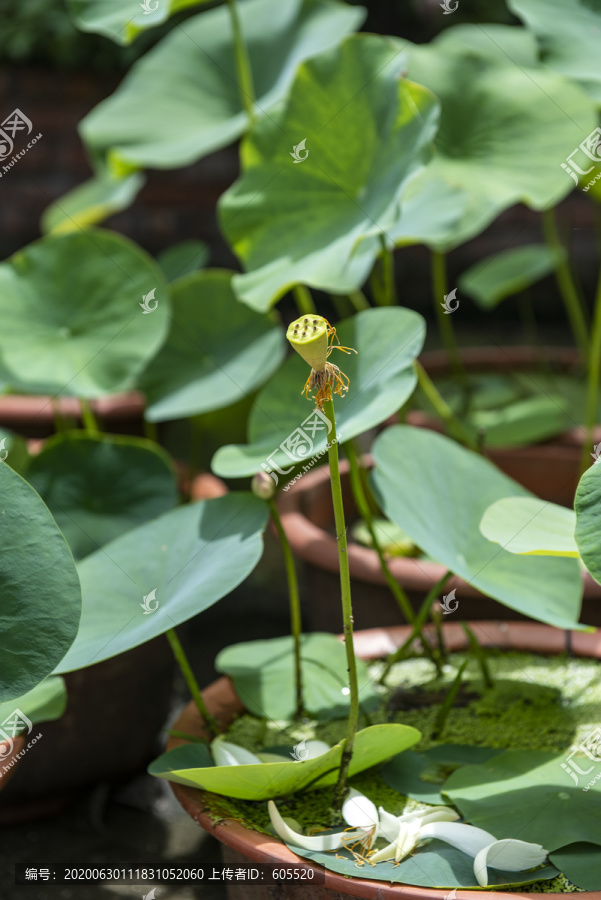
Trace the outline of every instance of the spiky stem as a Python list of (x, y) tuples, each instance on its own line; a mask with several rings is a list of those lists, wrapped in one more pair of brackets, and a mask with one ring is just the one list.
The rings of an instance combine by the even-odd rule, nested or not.
[(220, 733), (219, 725), (207, 708), (203, 698), (198, 684), (180, 641), (173, 627), (165, 632), (167, 638), (173, 653), (199, 712), (204, 721), (211, 733), (215, 736)]
[(595, 300), (594, 312), (587, 377), (586, 428), (581, 464), (581, 473), (584, 472), (590, 462), (590, 454), (594, 440), (594, 429), (597, 421), (599, 398), (599, 384), (601, 376), (601, 271), (600, 271)]
[(450, 365), (454, 375), (462, 381), (466, 381), (466, 377), (460, 357), (453, 327), (449, 315), (445, 314), (441, 305), (448, 291), (446, 269), (446, 258), (444, 254), (436, 251), (431, 251), (431, 264), (433, 299), (435, 311), (437, 316), (441, 337), (446, 350)]
[(286, 568), (290, 608), (291, 629), (294, 647), (296, 714), (298, 718), (304, 713), (301, 660), (301, 646), (302, 624), (298, 581), (294, 561), (294, 557), (275, 502), (272, 498), (267, 501), (270, 510), (271, 516), (279, 535)]
[(349, 677), (350, 703), (346, 738), (339, 771), (339, 775), (334, 794), (334, 808), (340, 808), (346, 793), (349, 766), (352, 756), (359, 715), (359, 697), (356, 662), (353, 638), (353, 613), (352, 609), (350, 575), (347, 547), (346, 530), (339, 465), (339, 459), (334, 405), (331, 399), (325, 401), (323, 409), (332, 426), (329, 432), (329, 446), (328, 453), (331, 487), (338, 547), (344, 639)]
[(586, 318), (579, 295), (567, 258), (567, 252), (561, 241), (553, 208), (542, 212), (543, 229), (546, 242), (556, 255), (558, 260), (555, 272), (556, 279), (576, 342), (581, 352), (583, 361), (587, 362), (589, 351), (588, 332)]
[(293, 293), (299, 313), (302, 315), (311, 315), (316, 313), (315, 305), (311, 294), (307, 287), (298, 283), (293, 289)]
[(251, 126), (256, 118), (254, 108), (255, 95), (251, 64), (247, 47), (245, 43), (238, 11), (237, 0), (227, 0), (230, 13), (234, 42), (235, 57), (239, 91), (243, 105), (247, 112)]

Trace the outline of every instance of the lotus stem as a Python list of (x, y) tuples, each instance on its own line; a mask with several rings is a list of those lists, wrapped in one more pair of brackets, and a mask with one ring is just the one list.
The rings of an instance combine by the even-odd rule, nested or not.
[(310, 292), (305, 285), (298, 284), (293, 287), (293, 293), (299, 313), (302, 315), (314, 315), (316, 311), (314, 302)]
[(559, 259), (555, 271), (555, 276), (565, 307), (575, 340), (581, 352), (584, 363), (588, 362), (589, 354), (589, 346), (587, 320), (575, 282), (567, 258), (567, 251), (560, 240), (554, 209), (543, 210), (542, 217), (543, 229), (546, 242)]
[(476, 657), (480, 668), (483, 680), (487, 689), (494, 687), (494, 683), (486, 657), (485, 653), (482, 647), (471, 628), (464, 622), (460, 622), (462, 628), (468, 639), (472, 651)]
[(180, 641), (174, 628), (166, 630), (166, 635), (173, 653), (188, 687), (191, 695), (201, 716), (212, 735), (215, 736), (220, 733), (219, 725), (207, 708), (198, 684)]
[(272, 519), (277, 529), (281, 544), (284, 558), (287, 578), (290, 608), (291, 632), (293, 637), (294, 653), (295, 679), (296, 716), (301, 717), (304, 712), (304, 704), (302, 682), (301, 647), (302, 623), (298, 582), (292, 550), (285, 531), (283, 527), (277, 506), (273, 499), (267, 500)]
[(324, 402), (323, 410), (330, 422), (328, 455), (330, 471), (330, 478), (338, 548), (340, 575), (344, 641), (348, 668), (350, 695), (350, 704), (346, 738), (341, 760), (338, 780), (335, 788), (333, 804), (336, 809), (341, 808), (347, 789), (347, 782), (349, 766), (352, 757), (359, 716), (359, 697), (356, 662), (353, 638), (353, 616), (351, 595), (350, 571), (348, 558), (345, 517), (343, 504), (334, 406), (332, 398)]
[(432, 739), (438, 739), (443, 731), (449, 714), (453, 704), (461, 686), (463, 674), (467, 664), (467, 660), (465, 660), (460, 667), (454, 680), (437, 714), (431, 736)]
[[(386, 662), (379, 680), (380, 684), (384, 684), (392, 666), (403, 658), (407, 650), (413, 642), (419, 635), (425, 624), (432, 604), (451, 576), (452, 574), (449, 570), (430, 590), (426, 596), (418, 612), (412, 632), (408, 639), (395, 651), (391, 654)], [(435, 658), (438, 674), (442, 672), (440, 661)]]
[(361, 290), (357, 290), (349, 293), (348, 296), (351, 303), (356, 311), (360, 311), (371, 308), (369, 303), (367, 299)]
[[(381, 569), (390, 590), (407, 622), (416, 628), (416, 617), (406, 593), (400, 584), (391, 573), (373, 524), (373, 518), (367, 497), (361, 480), (360, 469), (355, 449), (352, 440), (344, 444), (345, 453), (349, 462), (351, 486), (358, 512), (366, 524), (375, 550), (378, 556)], [(423, 635), (419, 627), (417, 634), (425, 654), (436, 664), (436, 660), (431, 647)]]
[(596, 292), (587, 376), (586, 427), (581, 463), (581, 474), (586, 470), (590, 461), (590, 454), (593, 449), (594, 439), (594, 429), (597, 421), (599, 400), (599, 383), (601, 375), (601, 271), (600, 271)]
[(251, 126), (256, 118), (254, 109), (255, 95), (252, 69), (247, 47), (245, 43), (238, 11), (237, 0), (227, 0), (231, 19), (234, 42), (234, 47), (239, 90), (242, 103), (249, 117)]
[(97, 436), (102, 434), (95, 416), (93, 412), (89, 401), (84, 398), (80, 398), (79, 401), (82, 421), (87, 432), (90, 436)]
[(441, 304), (448, 292), (446, 266), (446, 256), (442, 253), (431, 250), (431, 264), (433, 300), (441, 336), (453, 373), (461, 382), (466, 383), (466, 377), (460, 357), (453, 327), (449, 315), (445, 314)]
[(435, 411), (448, 428), (449, 433), (465, 446), (477, 452), (482, 452), (477, 440), (473, 438), (468, 431), (454, 414), (440, 393), (422, 365), (418, 360), (414, 360), (414, 365), (418, 380), (418, 384)]

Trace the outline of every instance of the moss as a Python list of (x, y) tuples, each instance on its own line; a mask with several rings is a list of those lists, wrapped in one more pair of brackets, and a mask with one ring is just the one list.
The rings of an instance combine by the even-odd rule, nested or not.
[[(459, 743), (509, 749), (536, 749), (560, 753), (583, 738), (597, 722), (601, 696), (601, 668), (597, 661), (556, 656), (550, 658), (515, 652), (488, 651), (487, 656), (495, 684), (485, 691), (476, 662), (471, 657), (464, 675), (467, 689), (475, 697), (452, 710), (441, 736), (435, 741), (431, 736), (440, 701), (430, 702), (429, 694), (441, 695), (449, 688), (466, 655), (452, 654), (440, 677), (436, 677), (429, 661), (410, 658), (394, 666), (381, 693), (382, 706), (368, 718), (361, 716), (360, 727), (389, 721), (415, 726), (423, 735), (415, 749), (420, 752), (440, 743)], [(332, 745), (345, 736), (346, 724), (343, 720), (321, 722), (307, 718), (295, 723), (273, 722), (243, 715), (233, 723), (227, 738), (254, 752), (273, 746), (293, 748), (300, 740), (318, 738)], [(322, 789), (277, 800), (282, 816), (294, 818), (307, 832), (330, 827), (329, 814), (334, 789)], [(271, 830), (266, 803), (213, 798), (207, 802), (214, 820), (227, 816), (237, 819), (257, 830), (267, 832)], [(407, 799), (386, 785), (376, 769), (353, 778), (352, 785), (394, 814), (422, 805)], [(548, 893), (580, 891), (561, 874), (557, 878), (514, 890), (523, 893), (541, 892)], [(376, 663), (370, 666), (371, 677), (377, 682), (382, 664)], [(400, 705), (409, 705), (404, 709), (391, 709), (400, 690)], [(432, 780), (440, 780), (443, 773), (432, 768)]]

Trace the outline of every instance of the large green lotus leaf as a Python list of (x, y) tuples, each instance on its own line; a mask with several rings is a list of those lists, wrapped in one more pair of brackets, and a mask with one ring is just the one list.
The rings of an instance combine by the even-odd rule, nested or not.
[(574, 535), (577, 546), (584, 564), (597, 582), (601, 583), (601, 466), (596, 461), (584, 474), (579, 483), (575, 498), (576, 525)]
[(174, 471), (167, 454), (151, 441), (133, 437), (90, 436), (82, 432), (70, 432), (48, 440), (41, 453), (33, 458), (26, 472), (27, 479), (45, 501), (69, 544), (75, 558), (82, 558), (125, 532), (172, 509), (178, 501), (178, 489)]
[[(81, 123), (81, 134), (96, 157), (108, 157), (109, 168), (120, 170), (123, 166), (169, 168), (186, 165), (238, 139), (248, 127), (248, 116), (241, 101), (235, 57), (230, 11), (224, 6), (186, 20), (134, 65), (115, 93), (92, 111)], [(348, 33), (359, 27), (364, 17), (364, 9), (328, 0), (245, 0), (239, 7), (239, 14), (252, 68), (258, 114), (264, 114), (285, 95), (301, 62), (335, 45)]]
[[(530, 69), (478, 56), (470, 52), (447, 52), (435, 45), (409, 46), (408, 76), (433, 91), (441, 102), (441, 122), (435, 141), (436, 154), (428, 167), (428, 177), (446, 180), (469, 193), (470, 201), (458, 226), (448, 232), (446, 243), (438, 240), (437, 249), (451, 249), (482, 230), (503, 210), (520, 202), (538, 210), (557, 204), (575, 186), (560, 164), (596, 125), (596, 108), (580, 87), (554, 72), (542, 68)], [(539, 153), (544, 144), (545, 154)]]
[(100, 223), (108, 217), (129, 207), (145, 183), (144, 175), (134, 172), (119, 178), (103, 174), (95, 176), (62, 196), (44, 211), (41, 222), (41, 228), (44, 233), (65, 234)]
[(583, 842), (576, 842), (560, 849), (550, 855), (551, 862), (575, 885), (585, 891), (601, 890), (601, 854), (597, 845)]
[(83, 605), (81, 624), (75, 642), (57, 670), (66, 672), (99, 662), (146, 642), (203, 611), (237, 587), (253, 570), (263, 551), (262, 533), (267, 521), (267, 505), (249, 493), (241, 492), (178, 508), (121, 536), (79, 563), (78, 569), (82, 586)]
[(466, 417), (466, 422), (473, 432), (474, 437), (481, 435), (485, 447), (503, 447), (522, 446), (545, 440), (564, 431), (573, 424), (572, 411), (563, 395), (556, 391), (542, 396), (533, 396), (520, 399), (499, 408), (474, 410)]
[(29, 454), (26, 439), (20, 435), (4, 428), (0, 428), (0, 461), (4, 461), (8, 465), (16, 471), (22, 474), (28, 463), (29, 459)]
[(446, 805), (446, 801), (440, 792), (441, 787), (449, 773), (448, 767), (458, 767), (464, 765), (485, 762), (502, 751), (497, 749), (467, 745), (443, 744), (431, 748), (423, 753), (408, 751), (395, 757), (383, 768), (381, 775), (386, 784), (402, 795), (415, 800), (433, 805)]
[(210, 253), (208, 245), (202, 241), (188, 240), (171, 246), (157, 256), (157, 260), (168, 282), (172, 282), (204, 268), (207, 263)]
[(521, 18), (538, 39), (541, 57), (545, 65), (579, 82), (592, 98), (601, 103), (601, 64), (599, 56), (599, 35), (601, 28), (601, 0), (508, 0), (508, 7)]
[(534, 498), (511, 497), (496, 501), (485, 511), (480, 524), (480, 531), (489, 540), (500, 545), (507, 551), (514, 554), (579, 557), (579, 551), (574, 536), (576, 517), (573, 511), (562, 506)]
[(49, 511), (37, 493), (7, 465), (0, 464), (0, 658), (0, 702), (19, 697), (31, 690), (49, 674), (64, 656), (77, 634), (81, 607), (81, 592), (77, 572), (69, 549)]
[[(169, 312), (166, 286), (160, 269), (151, 258), (133, 243), (111, 231), (91, 230), (60, 236), (48, 236), (30, 245), (0, 265), (0, 354), (16, 388), (27, 391), (95, 398), (131, 387), (136, 376), (161, 345), (167, 333)], [(145, 314), (139, 305), (153, 289), (158, 304), (151, 314)]]
[[(226, 648), (218, 654), (215, 664), (217, 671), (227, 674), (233, 681), (238, 695), (248, 710), (256, 716), (279, 720), (293, 719), (296, 710), (294, 661), (292, 636), (272, 639), (239, 643)], [(345, 647), (334, 634), (303, 634), (301, 647), (304, 705), (307, 712), (319, 718), (340, 718), (348, 715), (349, 702), (348, 691), (348, 670)], [(365, 664), (357, 660), (360, 705), (367, 710), (377, 703), (378, 696)]]
[(569, 756), (551, 754), (546, 752), (509, 750), (502, 753), (482, 765), (465, 766), (453, 773), (442, 789), (470, 823), (494, 834), (497, 839), (516, 838), (528, 842), (539, 843), (550, 852), (579, 840), (601, 845), (601, 782), (594, 783), (587, 792), (583, 790), (598, 768), (590, 757), (582, 754), (577, 758), (578, 768), (583, 772), (591, 767), (591, 775), (573, 775), (579, 780), (577, 785), (561, 764), (572, 769)]
[(9, 701), (0, 704), (0, 727), (6, 718), (12, 715), (16, 709), (20, 710), (31, 722), (35, 723), (55, 720), (61, 717), (66, 709), (67, 701), (67, 693), (63, 677), (57, 676), (50, 676), (24, 695)]
[[(336, 784), (341, 756), (345, 741), (341, 741), (321, 756), (304, 761), (289, 761), (237, 766), (207, 766), (206, 753), (195, 744), (183, 745), (159, 757), (148, 769), (151, 774), (171, 781), (239, 799), (265, 800), (298, 792), (309, 786), (315, 788)], [(349, 768), (351, 777), (382, 762), (418, 742), (421, 736), (415, 728), (398, 724), (382, 724), (363, 729), (356, 734), (353, 755)]]
[(387, 230), (387, 243), (399, 246), (422, 243), (435, 249), (444, 247), (449, 236), (463, 223), (465, 211), (470, 201), (470, 194), (455, 183), (437, 176), (431, 177), (429, 165), (424, 170), (412, 179), (405, 190), (401, 200), (399, 217)]
[(78, 28), (83, 31), (101, 34), (119, 44), (126, 45), (131, 43), (140, 32), (163, 23), (172, 15), (189, 7), (203, 5), (211, 0), (135, 0), (83, 0), (67, 0), (69, 12)]
[(393, 426), (378, 437), (373, 448), (375, 467), (371, 480), (383, 512), (405, 530), (421, 549), (476, 588), (512, 609), (543, 622), (565, 628), (577, 628), (581, 605), (582, 583), (578, 561), (570, 559), (526, 558), (514, 555), (492, 544), (480, 533), (479, 524), (486, 509), (496, 500), (510, 496), (527, 497), (528, 493), (518, 484), (504, 475), (489, 461), (442, 435), (409, 426)]
[[(381, 237), (397, 218), (402, 191), (409, 178), (429, 159), (439, 111), (436, 99), (425, 89), (401, 78), (407, 60), (398, 43), (376, 35), (352, 35), (338, 47), (301, 65), (286, 102), (255, 126), (242, 144), (242, 176), (220, 199), (221, 226), (248, 273), (234, 278), (234, 289), (243, 300), (256, 309), (266, 309), (296, 283), (301, 282), (320, 289), (343, 293), (361, 287), (381, 247)], [(299, 163), (293, 159), (293, 146), (302, 143)]]
[[(306, 851), (291, 844), (288, 845), (293, 852), (330, 870), (351, 877), (392, 883), (441, 888), (479, 888), (474, 873), (473, 858), (435, 839), (417, 850), (397, 865), (393, 861), (377, 863), (373, 866), (366, 865), (358, 866), (356, 860), (348, 850), (329, 852)], [(505, 873), (488, 867), (489, 887), (501, 888), (516, 887), (556, 877), (558, 870), (551, 865), (529, 872), (518, 873), (514, 872)]]
[(285, 340), (282, 328), (265, 315), (256, 313), (238, 300), (231, 288), (232, 273), (222, 270), (209, 270), (180, 280), (171, 287), (172, 317), (169, 335), (163, 347), (142, 376), (140, 384), (147, 397), (146, 418), (151, 421), (161, 421), (199, 414), (231, 405), (258, 388), (281, 364), (285, 351)]
[[(412, 364), (422, 348), (426, 329), (424, 319), (412, 310), (397, 308), (366, 310), (342, 322), (337, 330), (341, 343), (358, 351), (350, 356), (333, 353), (331, 357), (350, 378), (349, 395), (334, 400), (339, 437), (341, 441), (349, 440), (382, 423), (403, 405), (415, 388), (416, 378)], [(293, 354), (257, 397), (249, 418), (249, 445), (235, 445), (223, 447), (215, 455), (212, 465), (213, 470), (224, 477), (238, 477), (254, 475), (269, 458), (285, 474), (276, 476), (284, 481), (296, 462), (278, 446), (290, 437), (299, 438), (299, 429), (310, 418), (313, 422), (301, 434), (306, 436), (295, 451), (303, 461), (325, 451), (327, 441), (326, 426), (316, 415), (312, 405), (300, 393), (309, 374), (308, 366), (298, 354)]]
[(470, 295), (482, 309), (492, 309), (504, 298), (524, 290), (531, 285), (552, 273), (560, 261), (558, 254), (546, 245), (533, 244), (502, 252), (485, 258), (463, 273), (458, 282), (460, 290)]
[(463, 24), (444, 29), (431, 44), (447, 54), (456, 53), (463, 55), (467, 52), (472, 56), (478, 56), (488, 61), (495, 60), (503, 64), (513, 64), (520, 67), (535, 68), (540, 65), (537, 42), (531, 31), (521, 27), (485, 23), (487, 24)]

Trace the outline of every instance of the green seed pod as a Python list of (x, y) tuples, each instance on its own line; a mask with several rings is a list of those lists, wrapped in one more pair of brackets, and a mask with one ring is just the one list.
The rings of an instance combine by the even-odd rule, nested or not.
[(293, 347), (312, 369), (319, 371), (325, 367), (328, 349), (328, 321), (321, 316), (308, 314), (303, 316), (292, 322), (287, 331), (286, 336)]

